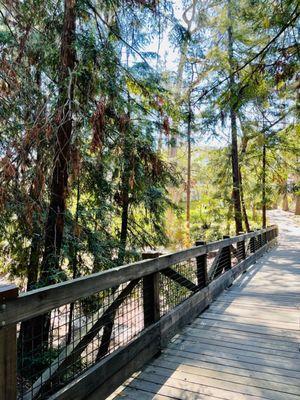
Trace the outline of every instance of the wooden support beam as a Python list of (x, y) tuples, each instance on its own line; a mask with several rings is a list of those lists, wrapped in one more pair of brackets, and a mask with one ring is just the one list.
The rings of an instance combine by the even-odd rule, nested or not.
[[(231, 249), (231, 245), (227, 247), (224, 247), (223, 249), (223, 253), (224, 267), (224, 271), (228, 271), (232, 266)], [(223, 236), (223, 239), (228, 239), (231, 237), (229, 236)]]
[[(5, 321), (2, 321), (2, 325), (0, 328), (0, 399), (7, 400), (16, 400), (17, 396), (17, 338), (16, 325), (13, 324), (6, 326)], [(18, 288), (14, 285), (2, 285), (0, 288), (0, 313), (5, 310), (7, 300), (17, 299), (18, 295)]]
[[(250, 244), (249, 242), (250, 251), (251, 253), (255, 253), (256, 249), (256, 241), (254, 236), (250, 238)], [(253, 232), (252, 230), (251, 232)]]
[[(145, 276), (143, 279), (143, 304), (144, 324), (145, 328), (158, 321), (160, 317), (160, 298), (159, 287), (160, 281), (158, 272)], [(143, 259), (150, 259), (159, 257), (161, 253), (143, 253)]]
[[(245, 240), (241, 241), (243, 242), (238, 242), (237, 245), (237, 255), (238, 261), (241, 261), (246, 259), (246, 253)], [(241, 235), (245, 234), (243, 232), (239, 232), (240, 236)]]
[[(20, 322), (26, 319), (32, 318), (50, 310), (75, 301), (79, 298), (89, 296), (100, 291), (114, 287), (126, 282), (143, 277), (152, 273), (158, 272), (168, 267), (213, 251), (221, 249), (231, 244), (240, 242), (257, 236), (257, 232), (251, 232), (246, 234), (223, 240), (208, 243), (207, 245), (194, 247), (174, 253), (165, 255), (151, 260), (145, 260), (115, 268), (105, 271), (74, 279), (34, 290), (21, 294), (16, 301), (8, 301), (6, 309), (0, 317), (0, 326), (2, 321), (5, 320), (7, 324)], [(262, 230), (260, 232), (276, 231), (276, 227), (272, 226)]]
[(199, 291), (198, 290), (198, 286), (196, 285), (188, 279), (181, 274), (169, 267), (161, 271), (161, 273), (178, 284), (193, 292)]
[[(207, 262), (207, 253), (200, 256), (196, 257), (197, 271), (197, 280), (198, 288), (201, 289), (207, 286), (209, 281), (208, 279)], [(195, 245), (197, 246), (206, 245), (206, 241), (202, 241), (198, 240), (200, 241), (196, 241)]]
[(163, 316), (160, 320), (147, 328), (136, 338), (126, 346), (119, 349), (111, 354), (89, 369), (68, 385), (52, 396), (49, 400), (94, 400), (103, 399), (107, 397), (129, 377), (134, 371), (138, 371), (152, 357), (159, 352), (160, 348), (166, 346), (167, 342), (185, 325), (190, 322), (201, 312), (225, 289), (247, 268), (254, 263), (270, 247), (275, 243), (271, 242), (263, 247), (233, 268), (229, 270), (217, 279), (212, 282), (205, 288), (194, 294), (167, 314)]
[(76, 339), (62, 350), (60, 354), (35, 382), (28, 392), (24, 397), (24, 400), (31, 400), (37, 397), (43, 390), (48, 385), (56, 378), (58, 377), (60, 372), (66, 370), (70, 364), (74, 364), (83, 351), (99, 332), (102, 327), (110, 323), (111, 317), (136, 286), (139, 281), (138, 279), (131, 282), (124, 288), (113, 302), (107, 308), (95, 323), (92, 322), (88, 327), (84, 333), (80, 331), (78, 339)]
[(209, 277), (209, 282), (211, 282), (214, 278), (216, 274), (217, 270), (217, 269), (222, 252), (222, 249), (220, 249), (215, 256), (215, 257), (210, 268)]

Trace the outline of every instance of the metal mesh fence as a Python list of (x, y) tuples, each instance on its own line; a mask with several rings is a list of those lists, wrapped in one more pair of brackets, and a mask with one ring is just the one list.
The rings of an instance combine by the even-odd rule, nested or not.
[(83, 372), (101, 358), (129, 342), (144, 329), (144, 321), (142, 287), (141, 282), (130, 282), (109, 290), (103, 291), (53, 310), (51, 312), (23, 322), (19, 325), (18, 334), (18, 391), (20, 399), (45, 399), (51, 394)]
[(198, 290), (197, 283), (197, 276), (196, 259), (191, 259), (177, 264), (168, 269), (167, 272), (161, 274), (160, 279), (160, 304), (161, 316), (166, 314)]
[(24, 400), (45, 399), (74, 379), (104, 357), (127, 344), (148, 326), (173, 309), (195, 293), (258, 250), (269, 240), (273, 239), (274, 233), (268, 233), (237, 242), (209, 253), (174, 264), (158, 273), (147, 276), (139, 280), (134, 280), (80, 299), (55, 309), (50, 312), (22, 322), (18, 326), (18, 398)]

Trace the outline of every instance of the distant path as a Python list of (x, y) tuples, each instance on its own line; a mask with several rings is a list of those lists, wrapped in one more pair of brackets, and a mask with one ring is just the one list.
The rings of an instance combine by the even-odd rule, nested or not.
[(267, 214), (270, 224), (276, 224), (279, 226), (280, 238), (280, 243), (284, 243), (288, 242), (290, 243), (295, 240), (299, 249), (300, 239), (300, 216), (296, 216), (291, 212), (287, 212), (280, 210), (268, 210)]
[(174, 399), (191, 400), (205, 399), (250, 400), (266, 399), (281, 400), (300, 400), (300, 355), (299, 351), (300, 337), (299, 323), (300, 309), (300, 227), (296, 225), (294, 218), (291, 214), (276, 210), (268, 213), (270, 222), (278, 224), (280, 232), (280, 245), (263, 257), (243, 275), (211, 305), (209, 309), (199, 317), (169, 344), (160, 357), (154, 360), (117, 395), (116, 399), (149, 400), (153, 399), (162, 400)]

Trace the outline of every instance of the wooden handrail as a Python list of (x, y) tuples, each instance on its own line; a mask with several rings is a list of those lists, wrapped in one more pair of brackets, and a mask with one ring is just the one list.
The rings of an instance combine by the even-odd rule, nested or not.
[(103, 290), (111, 288), (132, 280), (142, 278), (153, 273), (161, 271), (173, 265), (208, 253), (257, 236), (264, 233), (274, 230), (275, 226), (271, 226), (264, 229), (194, 247), (155, 258), (141, 261), (82, 277), (37, 289), (21, 294), (16, 299), (8, 300), (5, 309), (0, 315), (0, 323), (2, 327), (10, 324), (14, 324), (39, 315), (58, 307), (75, 301), (80, 298), (86, 297)]
[[(177, 331), (202, 311), (249, 266), (253, 264), (262, 254), (274, 245), (278, 231), (276, 225), (267, 228), (210, 243), (197, 242), (198, 246), (167, 255), (151, 254), (152, 258), (65, 282), (38, 289), (19, 295), (16, 287), (4, 286), (0, 292), (1, 307), (0, 314), (0, 371), (0, 394), (9, 400), (16, 400), (16, 324), (26, 319), (32, 318), (107, 289), (120, 288), (120, 293), (115, 297), (108, 300), (79, 331), (71, 344), (66, 343), (57, 356), (46, 369), (41, 371), (29, 390), (21, 395), (23, 400), (32, 400), (38, 398), (53, 384), (55, 386), (60, 374), (80, 358), (82, 351), (86, 349), (102, 328), (107, 328), (109, 338), (102, 350), (103, 333), (97, 356), (92, 368), (82, 374), (79, 380), (74, 381), (53, 395), (51, 399), (68, 399), (73, 390), (83, 394), (77, 398), (83, 399), (93, 388), (94, 384), (101, 385), (101, 380), (93, 384), (87, 384), (92, 379), (93, 373), (101, 370), (101, 378), (111, 380), (111, 385), (103, 386), (103, 397), (109, 392), (129, 374), (131, 370), (142, 364), (158, 352)], [(124, 348), (116, 349), (108, 357), (110, 341), (116, 313), (120, 307), (132, 294), (139, 282), (142, 282), (141, 290), (144, 325), (133, 340), (129, 339)], [(166, 311), (160, 304), (160, 280), (167, 276), (167, 282), (171, 282), (175, 289), (185, 290), (185, 294)], [(213, 274), (208, 277), (207, 264), (208, 253), (218, 250), (211, 268)], [(195, 274), (193, 278), (176, 269), (176, 265), (186, 261), (187, 268)], [(132, 366), (120, 370), (120, 364)], [(245, 242), (248, 238), (249, 244), (246, 253)], [(234, 266), (232, 256), (237, 260)], [(196, 260), (190, 264), (191, 258)], [(129, 347), (133, 352), (128, 353)], [(236, 250), (232, 245), (236, 243)], [(123, 287), (119, 286), (128, 283)]]

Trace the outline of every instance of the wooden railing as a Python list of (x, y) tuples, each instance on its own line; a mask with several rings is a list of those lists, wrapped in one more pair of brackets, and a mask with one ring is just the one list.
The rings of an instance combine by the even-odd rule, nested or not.
[(0, 315), (0, 398), (6, 400), (25, 399), (92, 399), (96, 390), (98, 398), (103, 399), (107, 396), (136, 370), (159, 352), (179, 329), (192, 320), (209, 305), (212, 301), (265, 252), (276, 243), (278, 232), (276, 225), (264, 229), (210, 243), (197, 242), (195, 247), (167, 255), (147, 254), (142, 261), (20, 294), (14, 284), (0, 287), (1, 310)]

